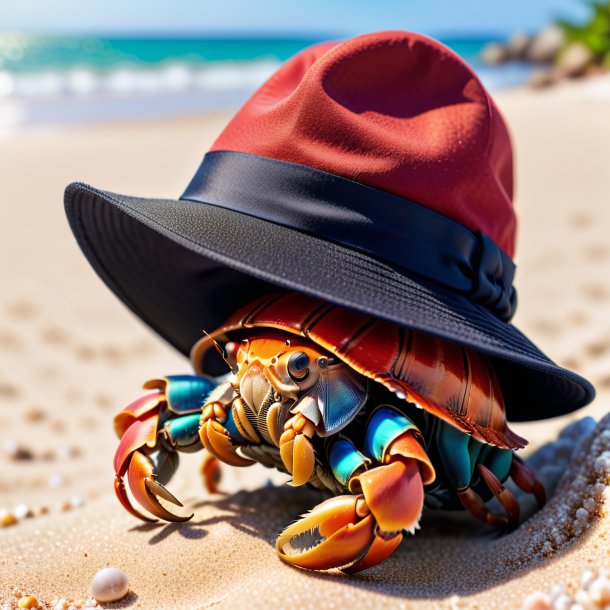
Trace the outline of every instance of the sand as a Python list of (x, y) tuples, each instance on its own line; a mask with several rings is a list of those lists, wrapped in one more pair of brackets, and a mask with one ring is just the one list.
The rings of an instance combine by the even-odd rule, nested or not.
[[(608, 502), (610, 422), (607, 418), (596, 427), (586, 420), (567, 429), (559, 443), (530, 458), (549, 483), (561, 479), (548, 504), (511, 535), (500, 537), (467, 519), (427, 514), (421, 532), (405, 541), (391, 560), (359, 576), (319, 575), (287, 567), (274, 555), (273, 540), (286, 523), (321, 500), (315, 492), (280, 486), (285, 477), (262, 468), (224, 469), (226, 496), (209, 496), (202, 488), (198, 470), (200, 456), (186, 456), (170, 487), (196, 515), (187, 525), (141, 525), (122, 510), (112, 494), (112, 457), (116, 442), (111, 429), (111, 415), (138, 395), (141, 381), (157, 374), (188, 371), (187, 362), (153, 335), (109, 293), (88, 266), (72, 238), (62, 212), (62, 189), (75, 178), (115, 191), (161, 197), (178, 195), (229, 114), (29, 131), (0, 138), (0, 280), (0, 509), (27, 502), (35, 515), (0, 531), (0, 606), (12, 607), (14, 586), (46, 603), (61, 597), (86, 598), (93, 574), (109, 564), (127, 572), (133, 593), (114, 606), (152, 609), (292, 606), (302, 608), (376, 607), (427, 608), (518, 608), (532, 591), (550, 591), (554, 585), (576, 586), (584, 570), (610, 568)], [(514, 322), (556, 360), (590, 378), (597, 385), (599, 396), (589, 408), (558, 420), (513, 426), (531, 441), (531, 453), (557, 438), (561, 430), (587, 415), (599, 420), (610, 410), (610, 222), (608, 166), (610, 159), (610, 81), (601, 79), (541, 92), (514, 90), (496, 96), (512, 128), (517, 151), (518, 207), (521, 223), (517, 261), (520, 309)], [(15, 443), (22, 448), (21, 460), (14, 457)]]

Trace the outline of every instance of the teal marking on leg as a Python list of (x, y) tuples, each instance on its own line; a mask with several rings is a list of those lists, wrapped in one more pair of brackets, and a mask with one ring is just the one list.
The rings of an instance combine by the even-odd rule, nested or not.
[(199, 451), (202, 447), (199, 436), (200, 414), (196, 412), (195, 414), (187, 415), (173, 419), (166, 423), (164, 427), (169, 434), (172, 445), (179, 451), (190, 452)]
[(221, 422), (224, 427), (228, 432), (233, 442), (238, 445), (246, 445), (250, 443), (245, 439), (242, 436), (239, 432), (233, 418), (233, 409), (229, 409), (227, 413), (227, 417), (225, 421)]
[(439, 420), (436, 430), (436, 441), (443, 468), (451, 484), (458, 490), (466, 488), (470, 485), (472, 474), (473, 464), (470, 457), (469, 448), (470, 436), (462, 432), (453, 426)]
[(481, 461), (488, 453), (491, 446), (482, 443), (471, 436), (469, 436), (468, 447), (468, 451), (470, 458), (470, 479), (472, 480), (474, 473), (476, 463)]
[(478, 461), (487, 467), (503, 484), (508, 479), (513, 459), (513, 451), (509, 449), (495, 447), (491, 447), (491, 450), (484, 460), (480, 460)]
[(201, 411), (206, 402), (209, 395), (217, 386), (213, 382), (206, 378), (194, 375), (171, 375), (166, 377), (167, 383), (165, 390), (166, 397), (169, 409), (177, 413), (185, 413), (197, 411)]
[(365, 459), (355, 447), (352, 442), (345, 438), (339, 438), (332, 443), (328, 452), (328, 459), (330, 467), (337, 481), (347, 488), (349, 480), (356, 470), (365, 464)]
[(375, 410), (369, 420), (365, 434), (364, 451), (363, 451), (366, 456), (383, 463), (383, 459), (388, 448), (391, 443), (409, 429), (419, 431), (413, 422), (399, 411), (389, 406), (384, 406)]

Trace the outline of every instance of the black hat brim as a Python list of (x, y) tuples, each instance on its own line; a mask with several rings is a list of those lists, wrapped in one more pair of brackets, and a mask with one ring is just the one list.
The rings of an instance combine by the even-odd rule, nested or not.
[(483, 307), (412, 274), (394, 268), (370, 256), (312, 235), (224, 208), (194, 201), (138, 198), (98, 190), (77, 182), (66, 187), (65, 206), (69, 223), (80, 246), (93, 268), (114, 293), (141, 319), (185, 355), (205, 331), (214, 331), (233, 311), (257, 297), (281, 289), (296, 290), (333, 303), (477, 349), (495, 359), (510, 421), (525, 421), (559, 416), (590, 403), (595, 394), (593, 386), (580, 376), (553, 363), (513, 325), (502, 321)]

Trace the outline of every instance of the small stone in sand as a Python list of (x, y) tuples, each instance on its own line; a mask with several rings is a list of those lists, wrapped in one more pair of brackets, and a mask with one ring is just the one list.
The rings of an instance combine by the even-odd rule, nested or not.
[(39, 606), (38, 600), (32, 596), (24, 596), (19, 599), (18, 604), (18, 609), (31, 609), (38, 608)]
[(33, 458), (32, 452), (28, 449), (20, 445), (16, 440), (12, 439), (7, 439), (4, 444), (4, 452), (6, 456), (13, 460), (29, 460)]
[(9, 527), (18, 523), (18, 519), (16, 517), (12, 512), (6, 510), (0, 512), (0, 527)]
[(53, 602), (53, 610), (67, 610), (78, 609), (101, 608), (95, 599), (89, 598), (83, 601), (79, 600), (75, 600), (67, 598), (62, 598), (58, 600)]
[(46, 415), (45, 411), (38, 407), (33, 406), (27, 409), (24, 414), (24, 419), (29, 423), (36, 423), (41, 421), (45, 419)]
[(60, 459), (64, 460), (68, 460), (78, 456), (80, 452), (76, 448), (69, 446), (61, 446), (57, 448), (57, 455)]
[(13, 514), (15, 515), (18, 520), (34, 517), (34, 512), (26, 503), (22, 503), (15, 506), (13, 510)]
[(20, 392), (19, 388), (12, 384), (7, 382), (0, 382), (0, 397), (7, 398), (15, 398), (19, 396)]
[(61, 487), (64, 483), (64, 477), (59, 473), (53, 473), (49, 479), (49, 485), (52, 487), (56, 488)]
[(84, 504), (84, 500), (83, 496), (76, 495), (71, 498), (70, 503), (73, 508), (79, 508), (83, 506)]
[(126, 575), (122, 570), (112, 567), (108, 567), (97, 572), (92, 581), (91, 588), (91, 594), (98, 602), (107, 602), (116, 601), (123, 598), (129, 591), (129, 583)]

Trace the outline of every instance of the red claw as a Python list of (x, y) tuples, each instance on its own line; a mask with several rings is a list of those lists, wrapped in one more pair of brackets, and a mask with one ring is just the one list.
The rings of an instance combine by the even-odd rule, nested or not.
[(130, 490), (138, 503), (155, 516), (168, 521), (187, 521), (194, 515), (184, 516), (173, 513), (160, 503), (160, 498), (181, 507), (182, 505), (166, 488), (157, 481), (152, 462), (139, 450), (143, 447), (154, 448), (158, 438), (159, 406), (164, 400), (164, 395), (160, 392), (154, 392), (135, 401), (115, 417), (115, 431), (121, 436), (114, 458), (115, 479), (114, 486), (115, 492), (120, 502), (127, 511), (137, 518), (147, 522), (157, 521), (143, 514), (134, 507), (127, 493), (123, 477), (127, 475)]

